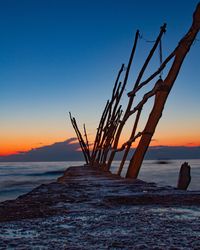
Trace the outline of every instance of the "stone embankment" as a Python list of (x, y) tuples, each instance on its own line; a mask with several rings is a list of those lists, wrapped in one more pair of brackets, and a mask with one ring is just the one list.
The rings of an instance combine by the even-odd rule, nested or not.
[(200, 249), (200, 223), (199, 219), (200, 213), (200, 192), (190, 192), (182, 191), (169, 187), (159, 187), (154, 183), (147, 183), (140, 180), (123, 179), (108, 172), (103, 172), (98, 169), (85, 166), (79, 166), (67, 169), (62, 177), (59, 178), (56, 182), (39, 186), (30, 192), (17, 198), (17, 199), (0, 203), (0, 249), (52, 249), (56, 247), (60, 249), (178, 249)]

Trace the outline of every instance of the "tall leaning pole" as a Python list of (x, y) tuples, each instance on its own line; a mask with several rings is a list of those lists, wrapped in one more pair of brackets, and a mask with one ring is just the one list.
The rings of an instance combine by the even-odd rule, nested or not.
[[(199, 31), (200, 27), (200, 2), (199, 2), (193, 15), (193, 21), (191, 26), (189, 30), (185, 36), (181, 39), (178, 45), (169, 57), (173, 57), (173, 62), (171, 67), (166, 77), (163, 81), (162, 86), (159, 91), (155, 95), (154, 104), (152, 110), (150, 114), (143, 133), (140, 140), (135, 152), (132, 157), (129, 164), (128, 169), (126, 176), (128, 178), (137, 178), (146, 152), (151, 141), (153, 135), (155, 131), (157, 125), (162, 115), (163, 110), (168, 96), (170, 92), (177, 77), (183, 62), (193, 43)], [(128, 94), (131, 96), (131, 93)]]

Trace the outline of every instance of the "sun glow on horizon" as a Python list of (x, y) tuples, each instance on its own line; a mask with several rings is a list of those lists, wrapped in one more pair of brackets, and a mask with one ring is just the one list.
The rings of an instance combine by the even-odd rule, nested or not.
[[(32, 144), (28, 139), (26, 140), (21, 140), (19, 144), (19, 142), (15, 143), (14, 142), (10, 140), (6, 142), (6, 140), (3, 145), (0, 145), (0, 156), (2, 157), (10, 155), (17, 154), (29, 151), (33, 149), (40, 148), (40, 147), (49, 146), (57, 142), (63, 142), (68, 139), (63, 137), (64, 138), (59, 138), (56, 140), (52, 140), (47, 138), (43, 141), (38, 143), (36, 140), (32, 140)], [(200, 142), (199, 139), (195, 138), (187, 138), (189, 137), (181, 138), (173, 138), (168, 137), (168, 139), (164, 138), (160, 138), (159, 140), (155, 139), (154, 141), (154, 138), (150, 144), (150, 146), (166, 146), (177, 147), (181, 146), (190, 147), (196, 147), (200, 146)], [(132, 148), (136, 148), (139, 142), (139, 138), (137, 141), (132, 144)], [(121, 139), (118, 147), (119, 147), (126, 141)], [(79, 140), (76, 140), (69, 142), (69, 144), (77, 143), (78, 141)], [(91, 143), (90, 146), (90, 150), (92, 150), (92, 148), (93, 144)], [(92, 138), (90, 138), (90, 142), (92, 142)]]
[[(1, 157), (10, 155), (14, 154), (18, 154), (22, 152), (26, 152), (36, 148), (38, 148), (51, 145), (57, 142), (62, 142), (66, 140), (67, 139), (63, 136), (58, 136), (57, 138), (56, 136), (52, 138), (43, 138), (41, 141), (41, 138), (33, 137), (32, 139), (31, 137), (23, 138), (18, 137), (17, 140), (13, 140), (12, 138), (5, 140), (5, 139), (1, 141), (0, 148), (0, 155)], [(69, 142), (72, 143), (74, 142)]]
[[(63, 142), (69, 138), (75, 137), (75, 133), (69, 119), (68, 111), (71, 111), (77, 120), (78, 126), (84, 136), (82, 124), (86, 124), (91, 151), (99, 121), (106, 102), (112, 96), (112, 89), (121, 63), (125, 63), (127, 68), (130, 53), (134, 42), (133, 38), (136, 30), (140, 27), (140, 33), (144, 34), (143, 39), (139, 39), (126, 87), (120, 103), (125, 114), (128, 101), (127, 94), (131, 90), (136, 79), (153, 43), (147, 43), (145, 39), (154, 41), (164, 20), (167, 24), (167, 33), (162, 39), (163, 59), (167, 57), (175, 48), (192, 21), (192, 15), (198, 0), (182, 1), (181, 12), (179, 1), (174, 1), (172, 9), (170, 1), (126, 1), (125, 5), (123, 1), (90, 1), (92, 4), (87, 4), (83, 1), (20, 1), (16, 5), (14, 0), (12, 5), (9, 1), (2, 1), (0, 10), (2, 19), (0, 52), (1, 56), (1, 69), (0, 80), (1, 84), (0, 111), (1, 122), (0, 127), (0, 156), (16, 154), (51, 145), (57, 142)], [(186, 58), (167, 101), (164, 111), (151, 142), (150, 146), (183, 146), (192, 147), (200, 145), (200, 119), (199, 112), (200, 106), (199, 97), (200, 89), (198, 68), (200, 47), (198, 43), (194, 42), (189, 53)], [(143, 108), (136, 133), (144, 131), (146, 121), (153, 105), (153, 97), (148, 100)], [(158, 48), (143, 75), (141, 82), (149, 77), (160, 65)], [(136, 113), (127, 120), (122, 132), (118, 147), (128, 140), (132, 130)], [(148, 82), (134, 98), (133, 106), (137, 105), (145, 92), (151, 90), (153, 82)], [(170, 66), (172, 59), (162, 73), (163, 80)], [(135, 148), (141, 138), (138, 138), (131, 146)], [(123, 82), (125, 70), (119, 79)]]

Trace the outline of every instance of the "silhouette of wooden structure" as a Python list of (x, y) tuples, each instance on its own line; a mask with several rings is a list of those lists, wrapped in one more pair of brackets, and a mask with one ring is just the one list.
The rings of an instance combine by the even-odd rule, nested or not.
[[(132, 50), (127, 66), (126, 68), (123, 63), (119, 70), (113, 89), (111, 99), (107, 101), (98, 126), (95, 139), (92, 150), (90, 152), (85, 125), (84, 126), (84, 130), (85, 140), (78, 128), (75, 118), (70, 115), (71, 121), (80, 144), (86, 163), (92, 166), (96, 166), (103, 170), (109, 170), (114, 159), (116, 153), (120, 151), (124, 152), (118, 171), (118, 175), (120, 175), (129, 152), (134, 141), (139, 138), (139, 142), (137, 147), (131, 158), (126, 175), (127, 178), (137, 178), (146, 152), (154, 134), (157, 125), (160, 119), (168, 96), (178, 75), (183, 62), (200, 29), (200, 4), (199, 2), (193, 15), (193, 21), (191, 26), (186, 34), (179, 42), (177, 46), (172, 52), (172, 53), (163, 60), (162, 55), (162, 38), (166, 30), (166, 24), (160, 27), (160, 31), (156, 39), (153, 43), (152, 47), (133, 85), (132, 89), (128, 94), (128, 103), (124, 112), (122, 110), (121, 99), (127, 84), (132, 64), (140, 35), (138, 29), (136, 32)], [(147, 103), (150, 98), (153, 98), (153, 106), (143, 130), (138, 132), (138, 125), (144, 105)], [(152, 58), (157, 50), (160, 52), (160, 66), (154, 73), (144, 80), (142, 80)], [(129, 139), (119, 147), (119, 140), (125, 124), (133, 114), (135, 117)], [(136, 95), (148, 85), (150, 85), (151, 82), (153, 85), (149, 91), (145, 93), (140, 101), (135, 104)], [(162, 80), (162, 73), (170, 61), (171, 64), (166, 74)]]

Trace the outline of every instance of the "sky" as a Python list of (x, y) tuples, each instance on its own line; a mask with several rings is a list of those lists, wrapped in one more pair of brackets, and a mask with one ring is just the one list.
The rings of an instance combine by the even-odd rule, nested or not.
[[(94, 139), (99, 120), (106, 101), (110, 96), (115, 78), (122, 63), (127, 64), (136, 30), (139, 29), (142, 37), (139, 41), (138, 49), (131, 70), (126, 93), (130, 92), (135, 77), (152, 44), (145, 40), (155, 40), (161, 26), (165, 21), (167, 25), (167, 31), (163, 39), (163, 57), (167, 56), (177, 45), (179, 41), (190, 27), (192, 20), (192, 14), (199, 0), (176, 0), (172, 1), (158, 0), (95, 0), (72, 0), (0, 0), (0, 31), (1, 35), (0, 44), (0, 155), (6, 155), (63, 141), (75, 136), (68, 114), (69, 110), (76, 117), (80, 126), (86, 123), (90, 141)], [(200, 97), (200, 68), (199, 64), (200, 48), (200, 40), (199, 35), (185, 60), (168, 100), (161, 120), (157, 128), (152, 145), (187, 146), (200, 146)], [(147, 73), (147, 75), (156, 70), (159, 65), (159, 56), (157, 52)], [(131, 121), (122, 137), (122, 141), (128, 138)], [(147, 116), (151, 103), (144, 111), (144, 117)], [(126, 94), (123, 98), (124, 107), (127, 99)]]

